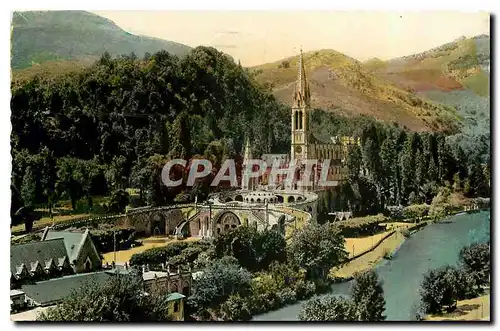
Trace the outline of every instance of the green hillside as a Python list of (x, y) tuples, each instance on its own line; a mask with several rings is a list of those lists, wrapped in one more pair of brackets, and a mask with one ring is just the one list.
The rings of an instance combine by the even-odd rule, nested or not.
[[(348, 116), (367, 115), (391, 123), (396, 123), (403, 127), (418, 131), (443, 131), (452, 132), (457, 130), (457, 124), (460, 119), (456, 112), (453, 108), (441, 105), (421, 98), (417, 94), (400, 87), (388, 80), (371, 72), (383, 66), (380, 60), (375, 60), (368, 63), (370, 70), (358, 61), (334, 50), (322, 50), (304, 53), (304, 61), (311, 90), (312, 106)], [(297, 56), (251, 68), (258, 82), (272, 89), (276, 98), (283, 102), (290, 104), (297, 75), (298, 55)]]
[(130, 34), (120, 28), (110, 20), (85, 11), (30, 11), (28, 12), (14, 12), (12, 20), (11, 59), (11, 69), (21, 69), (46, 62), (62, 60), (76, 60), (86, 62), (98, 59), (105, 51), (113, 56), (134, 53), (141, 58), (146, 52), (153, 53), (163, 50), (181, 56), (189, 53), (190, 47), (179, 43), (148, 37)]
[(425, 52), (387, 61), (372, 72), (390, 81), (403, 88), (418, 92), (437, 90), (446, 91), (469, 89), (482, 96), (488, 96), (489, 90), (490, 38), (485, 34), (471, 38), (463, 37)]

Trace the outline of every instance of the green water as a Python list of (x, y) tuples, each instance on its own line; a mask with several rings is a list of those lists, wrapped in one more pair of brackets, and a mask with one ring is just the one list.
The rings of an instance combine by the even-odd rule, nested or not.
[[(487, 242), (490, 237), (489, 211), (483, 211), (479, 213), (459, 215), (451, 217), (440, 222), (426, 226), (406, 240), (390, 261), (383, 261), (376, 268), (378, 273), (384, 284), (384, 294), (386, 302), (386, 308), (385, 313), (388, 320), (410, 321), (415, 319), (415, 313), (420, 301), (419, 290), (424, 273), (428, 270), (449, 264), (454, 266), (458, 261), (458, 253), (463, 246), (476, 242)], [(252, 320), (259, 321), (296, 321), (303, 302), (299, 302), (281, 309), (256, 316)], [(350, 283), (333, 284), (330, 294), (346, 295), (349, 293)]]

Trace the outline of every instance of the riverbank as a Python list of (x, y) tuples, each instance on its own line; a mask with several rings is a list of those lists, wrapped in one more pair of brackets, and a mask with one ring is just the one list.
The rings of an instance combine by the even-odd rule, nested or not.
[[(468, 211), (460, 211), (442, 218), (438, 219), (425, 218), (418, 223), (402, 222), (396, 222), (384, 223), (387, 229), (392, 230), (393, 234), (387, 235), (392, 231), (388, 231), (372, 236), (360, 238), (345, 238), (346, 241), (345, 248), (352, 260), (339, 267), (334, 267), (330, 272), (330, 277), (337, 281), (346, 281), (352, 279), (355, 273), (369, 270), (375, 267), (385, 257), (391, 258), (406, 239), (402, 232), (406, 230), (409, 231), (409, 235), (411, 235), (428, 225), (437, 222), (448, 217), (480, 212), (480, 209)], [(358, 252), (365, 252), (369, 251), (364, 254)]]
[(403, 243), (405, 238), (402, 233), (398, 231), (394, 231), (391, 235), (382, 240), (374, 249), (348, 262), (340, 267), (331, 268), (330, 277), (334, 279), (339, 279), (348, 280), (352, 278), (355, 273), (366, 271), (373, 268), (383, 259), (385, 255), (390, 254)]
[(458, 301), (456, 310), (452, 312), (438, 315), (429, 315), (422, 320), (427, 321), (478, 321), (482, 320), (489, 321), (490, 319), (490, 293), (485, 295), (471, 299)]

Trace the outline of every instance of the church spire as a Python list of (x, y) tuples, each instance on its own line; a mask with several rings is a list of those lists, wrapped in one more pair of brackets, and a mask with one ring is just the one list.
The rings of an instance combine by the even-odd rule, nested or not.
[(303, 60), (303, 54), (301, 48), (299, 57), (298, 68), (298, 75), (295, 89), (294, 98), (294, 108), (301, 108), (307, 106), (309, 106), (310, 96), (309, 86), (306, 77), (305, 68)]
[(249, 140), (247, 136), (244, 152), (244, 161), (245, 163), (252, 159), (252, 153)]

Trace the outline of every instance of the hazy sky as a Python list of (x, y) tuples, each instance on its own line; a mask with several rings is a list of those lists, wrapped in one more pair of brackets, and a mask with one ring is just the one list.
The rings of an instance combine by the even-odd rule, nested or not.
[(122, 28), (130, 33), (146, 35), (179, 42), (191, 46), (205, 45), (212, 46), (229, 54), (246, 66), (251, 66), (274, 61), (297, 54), (301, 46), (304, 51), (323, 49), (333, 49), (362, 61), (375, 57), (385, 60), (392, 58), (421, 52), (463, 36), (469, 37), (481, 34), (490, 34), (489, 13), (424, 11), (420, 12), (395, 12), (353, 11), (349, 12), (319, 11), (139, 11), (95, 11), (96, 14), (109, 18)]

